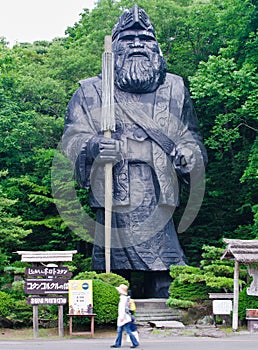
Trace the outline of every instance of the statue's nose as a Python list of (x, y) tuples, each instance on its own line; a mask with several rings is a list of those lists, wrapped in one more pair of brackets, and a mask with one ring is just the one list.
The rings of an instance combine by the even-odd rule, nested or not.
[(138, 37), (136, 37), (133, 42), (133, 43), (130, 44), (130, 47), (135, 48), (143, 48), (144, 46), (144, 45)]

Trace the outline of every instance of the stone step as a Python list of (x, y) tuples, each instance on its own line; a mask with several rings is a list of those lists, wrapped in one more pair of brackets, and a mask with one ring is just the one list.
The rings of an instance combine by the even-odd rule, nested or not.
[(179, 310), (170, 308), (166, 304), (167, 299), (133, 299), (135, 300), (136, 308), (135, 318), (138, 323), (142, 322), (159, 321), (179, 321), (181, 318), (181, 314)]
[(147, 314), (143, 315), (142, 314), (140, 315), (136, 315), (135, 318), (135, 322), (138, 323), (145, 322), (147, 323), (151, 321), (177, 321), (181, 318), (176, 315), (151, 315)]
[(137, 317), (142, 316), (140, 317), (147, 315), (147, 316), (158, 317), (164, 317), (164, 318), (168, 317), (172, 317), (177, 318), (181, 316), (180, 313), (172, 312), (150, 312), (146, 311), (144, 312), (137, 312), (135, 313), (135, 317)]
[(181, 313), (180, 312), (170, 311), (172, 312), (167, 311), (169, 312), (162, 312), (164, 311), (158, 312), (150, 312), (146, 311), (142, 312), (137, 311), (135, 314), (135, 317), (143, 316), (147, 315), (148, 316), (155, 316), (159, 317), (157, 316), (168, 317), (180, 317), (181, 315)]
[(160, 310), (161, 309), (170, 309), (166, 304), (167, 299), (134, 299), (136, 306), (137, 309), (152, 309), (150, 310), (156, 309)]

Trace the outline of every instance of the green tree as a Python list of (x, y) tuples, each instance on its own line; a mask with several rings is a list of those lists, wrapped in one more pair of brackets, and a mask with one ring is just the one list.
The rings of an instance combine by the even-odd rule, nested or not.
[[(170, 270), (170, 274), (173, 279), (169, 289), (170, 295), (167, 304), (171, 307), (186, 307), (193, 306), (196, 302), (201, 303), (209, 299), (209, 293), (228, 293), (233, 292), (234, 278), (233, 280), (234, 272), (234, 263), (231, 261), (220, 260), (224, 249), (211, 246), (203, 246), (202, 259), (200, 263), (200, 267), (180, 266), (171, 266)], [(246, 269), (241, 269), (239, 282), (243, 287), (246, 283), (247, 275)]]
[[(248, 164), (250, 153), (255, 144), (257, 115), (257, 102), (255, 97), (257, 89), (257, 78), (256, 67), (246, 62), (239, 68), (233, 58), (225, 58), (223, 49), (218, 57), (211, 56), (207, 62), (201, 62), (194, 77), (190, 77), (192, 97), (195, 101), (202, 123), (205, 136), (205, 143), (209, 152), (210, 163), (207, 172), (207, 190), (206, 199), (209, 205), (209, 219), (214, 222), (214, 232), (211, 227), (207, 233), (216, 240), (223, 236), (236, 237), (244, 239), (255, 238), (254, 231), (249, 229), (253, 224), (254, 217), (252, 211), (257, 193), (257, 184), (252, 180), (252, 188), (243, 183), (242, 177)], [(216, 206), (220, 199), (220, 207)]]
[(7, 197), (3, 190), (2, 181), (3, 178), (8, 175), (8, 171), (0, 171), (0, 242), (1, 246), (0, 253), (0, 276), (4, 275), (3, 274), (5, 265), (9, 262), (12, 252), (16, 250), (18, 245), (21, 244), (30, 233), (32, 231), (25, 228), (25, 224), (20, 216), (13, 216), (10, 209), (18, 200), (13, 200)]

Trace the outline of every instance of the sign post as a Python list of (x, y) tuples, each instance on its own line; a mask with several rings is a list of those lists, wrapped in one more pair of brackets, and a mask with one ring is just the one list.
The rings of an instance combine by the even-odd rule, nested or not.
[(64, 336), (64, 332), (63, 317), (63, 305), (58, 305), (58, 329), (59, 337), (63, 337)]
[(33, 326), (34, 334), (34, 338), (37, 338), (38, 336), (38, 305), (33, 305)]
[[(22, 256), (22, 261), (28, 262), (32, 262), (33, 266), (26, 268), (26, 278), (24, 287), (25, 293), (31, 295), (27, 299), (27, 303), (33, 306), (33, 322), (34, 338), (38, 338), (38, 305), (51, 305), (55, 304), (58, 305), (58, 332), (60, 337), (64, 337), (63, 316), (63, 305), (67, 303), (67, 297), (64, 297), (63, 294), (68, 294), (68, 280), (72, 275), (67, 266), (62, 266), (63, 261), (72, 261), (73, 254), (77, 253), (77, 251), (34, 251), (18, 251), (16, 252)], [(57, 262), (58, 264), (53, 264), (48, 262)], [(48, 263), (46, 266), (44, 262)]]

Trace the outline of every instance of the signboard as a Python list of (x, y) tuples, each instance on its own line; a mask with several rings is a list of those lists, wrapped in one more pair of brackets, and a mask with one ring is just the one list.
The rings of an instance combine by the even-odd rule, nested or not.
[(31, 297), (27, 298), (27, 303), (30, 305), (40, 305), (44, 304), (51, 305), (65, 305), (67, 302), (67, 297)]
[[(68, 281), (72, 274), (67, 266), (62, 266), (63, 261), (72, 261), (73, 254), (77, 253), (77, 251), (18, 251), (16, 252), (22, 256), (22, 261), (30, 262), (34, 265), (25, 269), (26, 277), (24, 288), (25, 293), (32, 295), (27, 299), (27, 303), (33, 307), (33, 329), (35, 339), (38, 335), (38, 305), (42, 305), (46, 304), (49, 305), (53, 304), (58, 305), (58, 324), (59, 336), (64, 336), (63, 317), (63, 305), (67, 303), (67, 298), (62, 295), (68, 293)], [(49, 263), (53, 261), (53, 265)], [(44, 261), (46, 265), (43, 264)]]
[(55, 294), (59, 293), (64, 294), (68, 293), (68, 279), (63, 278), (47, 279), (40, 278), (38, 279), (26, 279), (25, 282), (24, 290), (26, 294)]
[(213, 314), (216, 315), (230, 315), (232, 310), (232, 300), (213, 300)]
[(69, 280), (69, 315), (91, 314), (93, 311), (93, 295), (92, 280)]
[(73, 273), (69, 272), (69, 267), (65, 266), (59, 267), (45, 267), (41, 265), (38, 266), (28, 267), (27, 267), (25, 271), (26, 276), (29, 277), (34, 278), (39, 276), (40, 277), (50, 277), (54, 278), (59, 277), (71, 277)]

